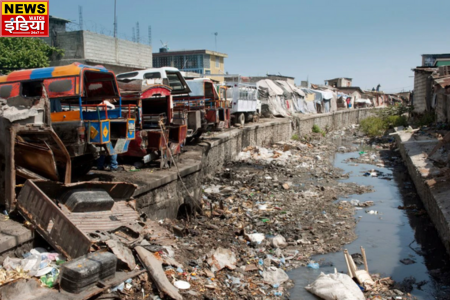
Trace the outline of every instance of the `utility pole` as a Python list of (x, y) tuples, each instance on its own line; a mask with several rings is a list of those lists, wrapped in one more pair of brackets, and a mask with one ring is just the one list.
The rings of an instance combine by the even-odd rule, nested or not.
[(82, 6), (79, 5), (79, 30), (82, 31), (83, 29), (83, 17)]
[(118, 37), (117, 36), (117, 21), (116, 8), (116, 4), (117, 0), (114, 0), (114, 38)]

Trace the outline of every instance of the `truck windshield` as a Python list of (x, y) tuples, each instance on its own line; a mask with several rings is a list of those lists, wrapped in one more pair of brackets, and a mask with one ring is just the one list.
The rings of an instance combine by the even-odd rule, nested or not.
[(178, 92), (190, 92), (190, 89), (188, 88), (186, 83), (179, 72), (167, 72), (169, 71), (166, 72), (168, 81), (170, 87), (172, 87), (173, 91)]

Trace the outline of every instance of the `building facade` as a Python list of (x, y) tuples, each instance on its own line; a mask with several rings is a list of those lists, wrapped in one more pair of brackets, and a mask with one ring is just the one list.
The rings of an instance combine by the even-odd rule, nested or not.
[[(153, 53), (153, 67), (157, 68), (160, 67), (174, 67), (186, 72), (194, 72), (202, 75), (217, 74), (225, 74), (224, 61), (229, 55), (222, 53), (209, 50), (191, 50), (169, 51), (165, 48), (161, 48), (159, 53)], [(224, 81), (224, 76), (211, 76), (211, 80)]]
[(414, 112), (422, 114), (431, 109), (432, 85), (432, 75), (437, 72), (437, 68), (418, 67), (418, 68), (413, 69), (414, 73), (414, 91), (413, 102)]
[(50, 63), (51, 66), (66, 65), (75, 62), (91, 65), (102, 65), (106, 68), (118, 73), (150, 68), (152, 67), (152, 50), (151, 46), (120, 39), (105, 35), (83, 30), (75, 31), (66, 31), (66, 24), (70, 21), (59, 18), (50, 17), (50, 33), (49, 37), (41, 38), (48, 44), (62, 49), (66, 52), (62, 58), (54, 57)]
[(423, 54), (422, 57), (422, 66), (425, 67), (431, 67), (438, 66), (436, 67), (442, 66), (449, 65), (450, 56), (450, 52), (446, 54)]
[(351, 87), (352, 85), (352, 78), (334, 78), (336, 79), (325, 80), (325, 85), (338, 88), (343, 87)]

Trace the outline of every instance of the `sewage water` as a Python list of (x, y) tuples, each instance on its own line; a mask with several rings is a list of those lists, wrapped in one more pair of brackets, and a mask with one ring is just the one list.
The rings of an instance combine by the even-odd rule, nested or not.
[[(337, 153), (333, 164), (351, 176), (341, 182), (353, 182), (363, 185), (373, 186), (375, 192), (359, 195), (351, 195), (347, 198), (342, 198), (337, 201), (355, 199), (362, 202), (369, 201), (374, 201), (374, 206), (357, 210), (355, 216), (359, 221), (356, 228), (358, 238), (350, 244), (344, 245), (342, 249), (348, 249), (350, 254), (355, 253), (360, 253), (360, 246), (365, 247), (370, 274), (378, 273), (385, 277), (389, 276), (397, 282), (401, 282), (412, 276), (418, 284), (413, 285), (412, 295), (419, 299), (449, 299), (450, 291), (442, 282), (436, 281), (436, 277), (430, 275), (430, 270), (439, 270), (448, 265), (449, 259), (432, 223), (426, 214), (420, 213), (423, 207), (404, 166), (394, 169), (377, 167), (373, 165), (345, 163), (344, 160), (359, 156), (358, 152)], [(317, 270), (309, 269), (305, 267), (293, 270), (288, 273), (290, 277), (295, 283), (295, 287), (290, 290), (291, 299), (320, 299), (306, 291), (304, 287), (315, 280), (321, 272), (328, 273), (334, 272), (334, 267), (339, 272), (347, 273), (347, 269), (342, 251), (318, 256), (311, 258), (316, 261), (332, 262), (333, 266), (323, 267)], [(376, 177), (364, 177), (363, 173), (371, 168), (381, 171), (389, 180)], [(416, 210), (402, 210), (397, 207), (412, 204), (418, 205)], [(412, 264), (406, 265), (399, 261), (407, 258), (416, 262)], [(366, 210), (375, 210), (379, 214), (367, 214)]]

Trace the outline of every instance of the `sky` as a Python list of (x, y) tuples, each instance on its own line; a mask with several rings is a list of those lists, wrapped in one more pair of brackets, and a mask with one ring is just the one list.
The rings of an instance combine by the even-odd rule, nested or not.
[[(324, 80), (339, 77), (353, 77), (353, 85), (367, 90), (381, 84), (381, 90), (390, 93), (413, 90), (413, 73), (411, 69), (421, 64), (421, 54), (450, 52), (449, 24), (450, 0), (272, 0), (221, 0), (117, 0), (118, 37), (131, 39), (133, 27), (139, 22), (141, 43), (149, 44), (148, 27), (151, 26), (153, 52), (158, 52), (162, 41), (168, 44), (170, 50), (195, 49), (208, 49), (228, 54), (224, 70), (230, 74), (239, 74), (243, 76), (262, 76), (266, 74), (279, 74), (295, 77), (296, 84), (308, 79), (310, 83), (324, 84)], [(50, 0), (50, 14), (73, 21), (72, 27), (76, 27), (79, 21), (79, 6), (83, 7), (83, 29), (112, 35), (114, 19), (114, 0)], [(216, 49), (214, 32), (218, 32)]]

